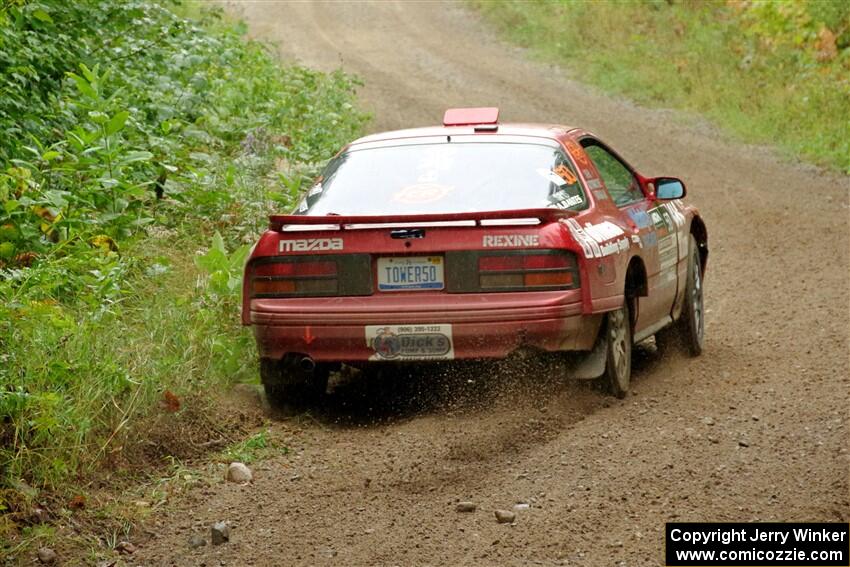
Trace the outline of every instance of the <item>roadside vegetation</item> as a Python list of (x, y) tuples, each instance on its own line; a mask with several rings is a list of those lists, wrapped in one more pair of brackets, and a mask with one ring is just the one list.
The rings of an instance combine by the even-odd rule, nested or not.
[[(299, 66), (281, 67), (263, 45), (243, 39), (241, 29), (210, 9), (190, 14), (178, 3), (132, 0), (118, 2), (4, 1), (0, 10), (0, 555), (16, 551), (22, 538), (39, 536), (43, 518), (58, 518), (83, 502), (73, 493), (95, 476), (167, 463), (174, 446), (218, 439), (236, 443), (205, 411), (217, 391), (237, 382), (256, 380), (254, 339), (239, 326), (238, 312), (242, 265), (251, 243), (265, 227), (268, 211), (288, 209), (302, 186), (315, 176), (317, 167), (358, 132), (366, 117), (353, 107), (356, 81), (340, 72), (325, 75)], [(169, 436), (190, 436), (199, 431), (197, 439), (172, 440)]]
[(590, 2), (574, 0), (473, 0), (473, 4), (509, 38), (547, 60), (576, 71), (576, 78), (651, 106), (667, 106), (697, 112), (749, 142), (776, 144), (788, 154), (850, 173), (850, 4), (843, 0), (713, 0), (702, 2), (679, 0), (655, 0)]

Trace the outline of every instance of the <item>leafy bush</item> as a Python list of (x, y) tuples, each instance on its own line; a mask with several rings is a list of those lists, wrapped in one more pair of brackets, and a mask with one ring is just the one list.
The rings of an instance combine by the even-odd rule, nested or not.
[[(201, 207), (190, 215), (218, 215), (242, 200), (221, 184), (221, 160), (244, 156), (242, 167), (255, 168), (269, 165), (261, 157), (273, 154), (289, 163), (313, 163), (336, 151), (340, 143), (354, 134), (363, 117), (351, 107), (352, 81), (340, 72), (329, 76), (298, 67), (270, 68), (266, 51), (259, 44), (244, 44), (232, 29), (206, 35), (198, 25), (146, 0), (118, 3), (41, 1), (11, 8), (0, 21), (3, 31), (0, 70), (9, 78), (0, 102), (0, 126), (7, 134), (0, 143), (0, 157), (9, 156), (0, 176), (0, 262), (13, 265), (26, 264), (61, 241), (96, 237), (127, 238), (154, 220), (156, 198), (164, 193), (185, 206)], [(236, 168), (225, 171), (224, 185), (233, 186)], [(108, 68), (96, 61), (110, 62)]]
[(262, 45), (242, 39), (240, 27), (229, 24), (216, 11), (204, 11), (191, 20), (178, 5), (147, 0), (97, 1), (36, 0), (7, 3), (0, 15), (0, 236), (0, 487), (22, 477), (33, 486), (61, 487), (105, 462), (117, 462), (139, 420), (159, 407), (166, 393), (181, 398), (239, 380), (255, 380), (253, 338), (238, 325), (240, 273), (249, 245), (266, 226), (269, 211), (290, 207), (299, 188), (338, 147), (358, 132), (366, 117), (353, 107), (356, 80), (340, 72), (325, 74), (295, 66), (281, 68)]

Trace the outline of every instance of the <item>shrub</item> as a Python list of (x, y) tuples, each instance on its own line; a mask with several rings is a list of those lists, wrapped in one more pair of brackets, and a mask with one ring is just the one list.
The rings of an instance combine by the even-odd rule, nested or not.
[(340, 72), (325, 74), (297, 66), (281, 67), (261, 44), (243, 40), (240, 29), (208, 9), (191, 20), (179, 5), (148, 0), (96, 1), (36, 0), (8, 3), (0, 15), (0, 263), (0, 486), (21, 477), (32, 485), (59, 489), (103, 463), (117, 461), (138, 422), (152, 411), (182, 410), (160, 406), (166, 393), (178, 400), (237, 381), (255, 379), (253, 339), (240, 328), (237, 314), (242, 262), (271, 210), (289, 207), (299, 188), (338, 147), (358, 132), (366, 117), (353, 107), (356, 80)]

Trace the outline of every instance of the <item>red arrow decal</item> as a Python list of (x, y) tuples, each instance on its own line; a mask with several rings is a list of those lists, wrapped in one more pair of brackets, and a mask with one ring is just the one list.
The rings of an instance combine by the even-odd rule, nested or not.
[(304, 339), (305, 343), (308, 345), (312, 343), (315, 339), (316, 338), (311, 332), (311, 328), (312, 327), (308, 326), (305, 328)]

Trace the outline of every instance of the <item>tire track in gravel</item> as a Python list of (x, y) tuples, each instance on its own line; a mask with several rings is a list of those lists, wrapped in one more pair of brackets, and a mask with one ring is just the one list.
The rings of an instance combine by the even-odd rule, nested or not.
[[(734, 143), (693, 117), (670, 111), (640, 108), (582, 85), (579, 76), (529, 59), (522, 50), (503, 44), (463, 5), (431, 2), (300, 3), (229, 1), (227, 9), (244, 15), (252, 34), (274, 42), (283, 58), (327, 70), (340, 66), (364, 78), (361, 99), (374, 116), (372, 131), (437, 123), (447, 106), (499, 105), (506, 120), (573, 123), (597, 131), (647, 174), (680, 174), (708, 223), (711, 252), (707, 280), (707, 344), (703, 357), (659, 359), (652, 349), (640, 349), (632, 396), (622, 401), (604, 398), (586, 386), (560, 380), (557, 370), (534, 364), (483, 366), (455, 371), (392, 376), (340, 384), (326, 407), (309, 418), (275, 419), (272, 429), (293, 451), (256, 465), (255, 482), (247, 488), (221, 482), (193, 492), (150, 526), (158, 536), (142, 544), (133, 561), (145, 565), (509, 565), (658, 565), (662, 563), (664, 521), (849, 520), (847, 442), (850, 239), (847, 177), (781, 160), (768, 150)], [(190, 550), (186, 541), (219, 519), (233, 522), (233, 539), (228, 545)], [(491, 510), (529, 503), (513, 527), (495, 524)], [(475, 500), (480, 510), (472, 515), (455, 513), (454, 501)]]

